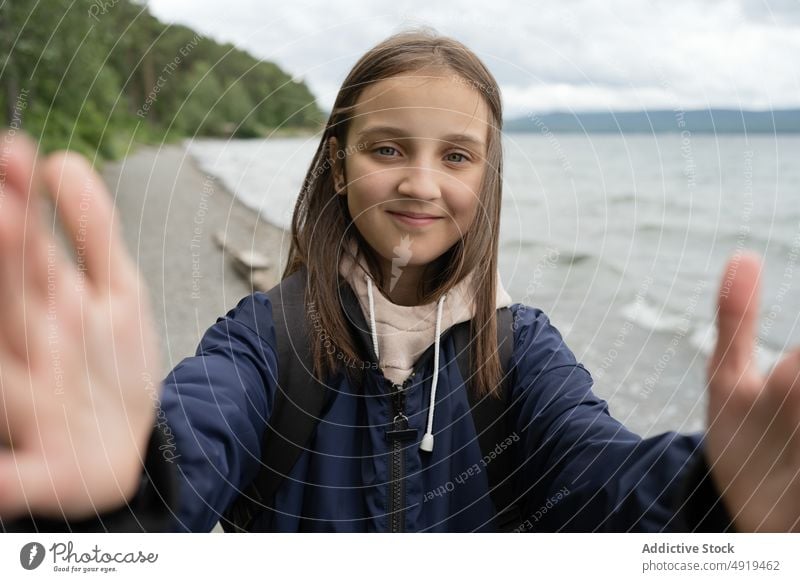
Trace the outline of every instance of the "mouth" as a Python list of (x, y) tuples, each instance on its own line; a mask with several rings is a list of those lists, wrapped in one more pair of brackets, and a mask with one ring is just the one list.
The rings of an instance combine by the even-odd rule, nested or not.
[(387, 211), (388, 214), (401, 223), (412, 226), (426, 226), (445, 217), (431, 215), (410, 213), (403, 213)]

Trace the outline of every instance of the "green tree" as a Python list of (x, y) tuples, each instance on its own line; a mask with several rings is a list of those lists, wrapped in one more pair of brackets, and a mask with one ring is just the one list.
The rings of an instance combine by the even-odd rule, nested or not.
[(273, 63), (260, 61), (240, 49), (202, 37), (188, 27), (162, 24), (148, 12), (146, 5), (126, 0), (104, 6), (90, 0), (50, 0), (33, 3), (27, 0), (0, 0), (0, 105), (6, 125), (16, 123), (39, 139), (44, 150), (66, 147), (110, 159), (124, 153), (130, 140), (146, 142), (192, 135), (227, 135), (234, 130), (238, 136), (264, 135), (274, 127), (316, 128), (323, 117), (305, 84), (292, 82), (291, 77)]

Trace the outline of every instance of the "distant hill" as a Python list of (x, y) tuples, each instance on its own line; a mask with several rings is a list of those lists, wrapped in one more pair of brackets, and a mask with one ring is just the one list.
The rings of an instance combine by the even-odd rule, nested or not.
[(597, 133), (655, 133), (688, 131), (692, 133), (800, 133), (800, 109), (768, 111), (747, 111), (723, 109), (681, 111), (663, 110), (611, 112), (556, 112), (511, 119), (504, 124), (504, 130), (512, 132), (532, 132)]

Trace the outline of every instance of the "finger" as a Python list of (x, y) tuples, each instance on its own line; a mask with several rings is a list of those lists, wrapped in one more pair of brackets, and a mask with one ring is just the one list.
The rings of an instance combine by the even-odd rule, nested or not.
[(783, 414), (784, 419), (788, 419), (795, 430), (800, 424), (800, 348), (795, 348), (783, 357), (770, 372), (766, 381), (766, 390), (772, 400)]
[(726, 265), (725, 275), (719, 289), (717, 320), (718, 335), (715, 350), (710, 362), (709, 375), (721, 374), (726, 378), (740, 378), (754, 362), (752, 362), (759, 306), (759, 294), (761, 263), (760, 257), (756, 253), (748, 251), (734, 254)]
[(35, 513), (43, 515), (42, 507), (44, 503), (51, 504), (47, 499), (52, 497), (52, 476), (46, 463), (40, 458), (35, 458), (31, 455), (19, 454), (7, 450), (0, 453), (0, 516), (4, 520), (9, 521), (31, 514), (30, 508), (36, 508)]
[[(40, 214), (41, 201), (38, 194), (42, 190), (41, 179), (36, 167), (37, 159), (36, 143), (21, 131), (12, 136), (8, 134), (3, 137), (7, 164), (4, 183), (11, 203), (18, 201), (24, 208), (21, 213), (12, 211), (6, 213), (8, 221), (6, 232), (15, 237), (10, 248), (16, 258), (13, 267), (21, 266), (21, 270), (15, 269), (6, 279), (14, 285), (26, 283), (21, 292), (26, 313), (43, 310), (39, 306), (46, 307), (48, 321), (55, 322), (59, 305), (67, 305), (67, 309), (61, 312), (62, 316), (75, 315), (69, 312), (74, 303), (74, 284), (77, 279), (76, 272), (69, 259), (54, 239), (41, 225), (42, 218)], [(23, 232), (22, 249), (17, 248), (20, 226)], [(28, 324), (29, 333), (34, 327)], [(41, 298), (40, 304), (34, 301)]]
[(121, 292), (130, 286), (135, 270), (125, 250), (121, 237), (121, 230), (111, 198), (100, 177), (83, 157), (69, 152), (62, 152), (51, 156), (44, 162), (43, 175), (47, 189), (54, 198), (57, 210), (75, 248), (79, 271), (97, 291), (106, 294), (113, 291)]
[(23, 221), (24, 209), (19, 199), (10, 195), (4, 200), (0, 217), (0, 315), (2, 322), (0, 329), (0, 348), (9, 350), (13, 356), (22, 362), (27, 361), (25, 318), (31, 310), (26, 310), (23, 279)]
[(33, 164), (36, 154), (36, 145), (25, 133), (10, 133), (5, 131), (0, 134), (0, 186), (9, 188), (21, 198), (27, 197), (32, 184), (33, 170)]
[(23, 268), (25, 279), (32, 285), (26, 289), (26, 293), (43, 295), (46, 286), (45, 243), (46, 237), (40, 223), (40, 200), (36, 194), (39, 189), (35, 171), (37, 156), (36, 143), (21, 131), (13, 134), (6, 133), (0, 137), (2, 145), (2, 161), (3, 165), (0, 169), (0, 177), (4, 194), (19, 200), (25, 209), (24, 216), (20, 221), (23, 226), (24, 236), (24, 263)]

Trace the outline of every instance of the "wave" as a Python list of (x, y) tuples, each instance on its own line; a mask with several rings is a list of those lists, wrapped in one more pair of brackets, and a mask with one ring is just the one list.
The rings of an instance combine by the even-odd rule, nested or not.
[(690, 241), (705, 240), (716, 246), (731, 246), (743, 244), (749, 248), (765, 249), (769, 248), (771, 253), (781, 255), (792, 252), (797, 252), (798, 240), (792, 240), (796, 237), (797, 223), (784, 219), (772, 225), (761, 226), (756, 224), (748, 226), (745, 231), (739, 223), (735, 223), (732, 229), (728, 220), (719, 220), (717, 226), (713, 226), (713, 221), (708, 226), (688, 223), (688, 219), (685, 221), (642, 218), (636, 223), (636, 232), (644, 234), (663, 233), (668, 235), (678, 233)]
[(600, 258), (592, 252), (575, 250), (569, 251), (563, 250), (552, 244), (544, 241), (528, 240), (514, 238), (501, 241), (500, 246), (501, 253), (507, 256), (511, 256), (518, 251), (521, 255), (530, 256), (529, 253), (535, 256), (540, 255), (542, 260), (565, 266), (579, 265), (591, 260), (597, 260)]
[(643, 200), (633, 191), (624, 191), (620, 192), (607, 192), (604, 201), (614, 204), (627, 203), (634, 202), (638, 203), (643, 202), (648, 202), (647, 200)]
[(678, 332), (683, 334), (687, 334), (691, 327), (688, 319), (683, 316), (671, 314), (648, 303), (646, 299), (639, 298), (633, 302), (623, 306), (620, 310), (620, 314), (626, 319), (644, 329), (653, 331), (664, 332)]
[[(682, 337), (687, 337), (690, 345), (707, 359), (711, 357), (715, 348), (718, 335), (716, 323), (694, 319), (690, 320), (684, 316), (660, 313), (655, 306), (648, 304), (646, 300), (638, 300), (623, 307), (620, 311), (622, 316), (644, 329), (664, 333), (673, 333)], [(781, 351), (763, 342), (758, 342), (755, 351), (757, 368), (763, 374), (767, 374), (772, 367), (776, 364), (782, 355)]]

